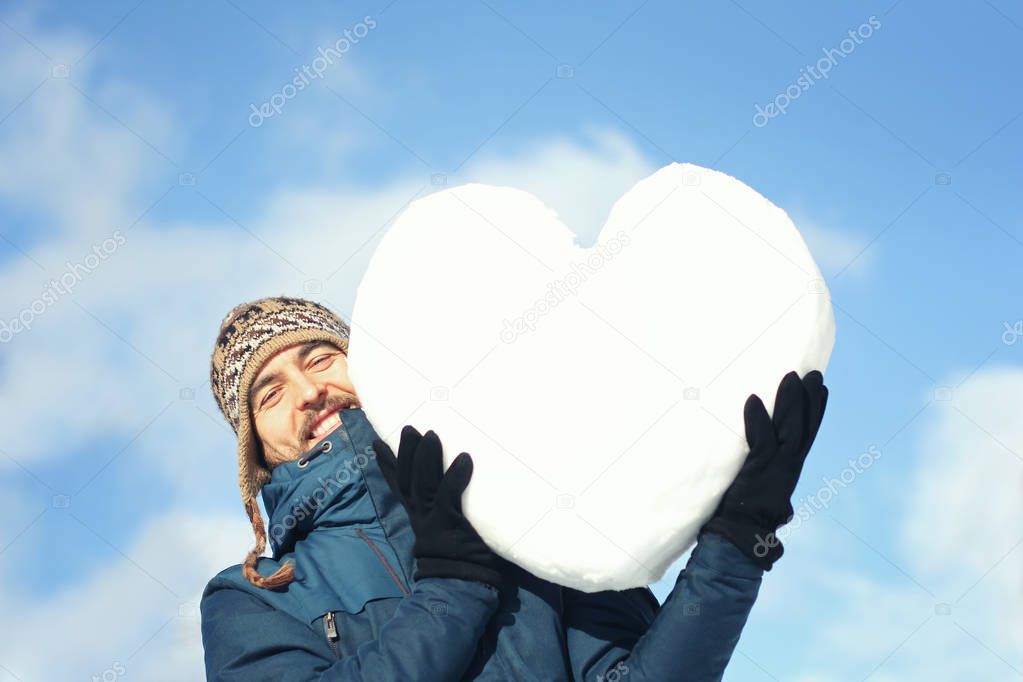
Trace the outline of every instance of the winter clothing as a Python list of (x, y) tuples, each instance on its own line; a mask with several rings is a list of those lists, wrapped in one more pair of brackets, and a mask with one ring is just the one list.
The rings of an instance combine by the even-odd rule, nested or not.
[(827, 403), (828, 389), (824, 386), (821, 372), (813, 369), (801, 380), (795, 371), (785, 374), (777, 389), (773, 421), (760, 398), (754, 394), (747, 399), (744, 410), (745, 429), (750, 452), (735, 480), (726, 492), (714, 514), (703, 528), (727, 537), (761, 568), (769, 571), (775, 561), (782, 556), (784, 549), (775, 534), (776, 529), (794, 516), (790, 499), (799, 478), (806, 457), (819, 429)]
[(208, 583), (201, 599), (202, 633), (209, 682), (280, 680), (350, 681), (567, 680), (592, 682), (620, 677), (630, 682), (701, 681), (720, 680), (757, 595), (763, 571), (733, 544), (716, 533), (704, 532), (666, 602), (660, 607), (648, 588), (587, 593), (549, 583), (506, 561), (501, 566), (503, 581), (500, 591), (478, 581), (428, 576), (414, 581), (413, 533), (408, 513), (385, 479), (372, 444), (379, 438), (361, 408), (340, 409), (341, 424), (313, 448), (319, 455), (277, 464), (262, 493), (270, 524), (273, 558), (262, 558), (257, 570), (265, 574), (294, 559), (296, 579), (281, 590), (260, 589), (245, 579), (240, 564), (224, 570)]
[(462, 512), (462, 495), (471, 478), (472, 460), (468, 453), (460, 453), (445, 472), (443, 466), (442, 447), (439, 439), (432, 429), (422, 436), (414, 427), (406, 425), (402, 430), (398, 458), (384, 441), (378, 439), (373, 442), (378, 464), (393, 493), (397, 496), (408, 514), (415, 537), (412, 553), (416, 561), (416, 571), (413, 577), (416, 581), (429, 577), (444, 577), (480, 581), (499, 589), (502, 584), (498, 557), (490, 550)]
[(292, 345), (316, 340), (329, 341), (347, 354), (349, 334), (349, 325), (329, 309), (313, 301), (283, 296), (264, 298), (237, 305), (223, 318), (211, 358), (210, 385), (218, 406), (238, 437), (238, 453), (239, 485), (243, 504), (256, 536), (256, 546), (244, 563), (247, 576), (261, 586), (272, 588), (285, 584), (292, 578), (292, 567), (286, 566), (272, 576), (261, 578), (253, 568), (256, 557), (262, 554), (266, 545), (265, 530), (255, 497), (271, 476), (250, 416), (248, 395), (252, 382), (266, 361), (279, 351)]

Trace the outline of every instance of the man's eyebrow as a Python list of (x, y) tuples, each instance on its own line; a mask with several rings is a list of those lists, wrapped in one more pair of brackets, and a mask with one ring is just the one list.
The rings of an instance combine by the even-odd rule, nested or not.
[[(272, 383), (280, 379), (280, 372), (274, 372), (262, 377), (251, 386), (249, 392), (249, 400), (250, 404), (260, 390), (267, 385)], [(319, 347), (324, 346), (334, 347), (329, 342), (321, 340), (313, 340), (302, 345), (297, 355), (298, 362), (304, 361), (306, 357)]]

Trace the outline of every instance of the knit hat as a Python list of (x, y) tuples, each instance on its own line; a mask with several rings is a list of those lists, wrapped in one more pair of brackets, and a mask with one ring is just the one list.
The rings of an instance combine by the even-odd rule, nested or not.
[(251, 417), (248, 395), (251, 384), (266, 361), (279, 351), (295, 344), (321, 339), (333, 343), (347, 355), (350, 326), (337, 315), (322, 305), (309, 300), (279, 296), (259, 299), (236, 306), (223, 318), (211, 358), (210, 386), (220, 409), (238, 437), (238, 478), (242, 501), (256, 537), (256, 547), (250, 551), (243, 565), (243, 572), (248, 580), (255, 585), (272, 589), (287, 584), (294, 577), (290, 561), (272, 575), (265, 577), (256, 572), (256, 559), (266, 550), (267, 534), (255, 499), (272, 475), (266, 462)]

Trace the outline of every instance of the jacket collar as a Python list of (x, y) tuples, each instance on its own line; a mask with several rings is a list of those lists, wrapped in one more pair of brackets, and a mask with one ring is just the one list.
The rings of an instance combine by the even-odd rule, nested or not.
[(377, 512), (367, 489), (365, 470), (375, 455), (371, 445), (377, 436), (361, 408), (339, 409), (341, 424), (298, 458), (275, 466), (270, 480), (263, 488), (261, 494), (269, 520), (267, 531), (274, 558), (292, 550), (297, 542), (318, 528), (359, 523), (379, 523)]

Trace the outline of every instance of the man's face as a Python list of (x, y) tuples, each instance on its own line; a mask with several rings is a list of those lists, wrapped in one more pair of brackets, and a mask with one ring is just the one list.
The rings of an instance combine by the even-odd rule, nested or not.
[(335, 345), (324, 341), (314, 341), (290, 346), (273, 355), (263, 366), (252, 383), (249, 396), (250, 413), (268, 465), (272, 468), (282, 462), (296, 459), (341, 424), (336, 412), (344, 407), (361, 407), (360, 402), (348, 376), (347, 358)]

